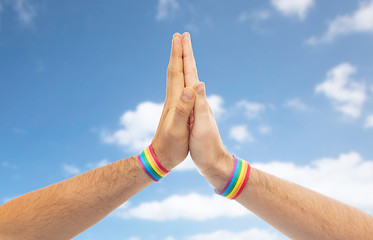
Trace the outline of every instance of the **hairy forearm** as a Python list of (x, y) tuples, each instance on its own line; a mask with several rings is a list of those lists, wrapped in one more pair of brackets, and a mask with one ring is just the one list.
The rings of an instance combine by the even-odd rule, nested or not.
[(94, 169), (85, 173), (32, 192), (20, 196), (0, 206), (0, 239), (69, 239), (85, 230), (99, 221), (131, 197), (153, 182), (142, 169), (135, 156), (129, 158), (120, 160), (100, 168)]
[(256, 169), (252, 168), (249, 181), (243, 192), (237, 199), (237, 201), (263, 219), (292, 239), (346, 239), (365, 240), (373, 237), (373, 218), (367, 214), (357, 209), (316, 192), (293, 183), (284, 180)]
[[(373, 238), (373, 217), (355, 208), (311, 190), (261, 171), (252, 167), (248, 181), (240, 196), (236, 200), (242, 205), (292, 239), (310, 240), (319, 239), (345, 239), (364, 240)], [(206, 173), (207, 180), (216, 188), (221, 190), (229, 179), (230, 172), (233, 167), (233, 159), (228, 159), (218, 170), (213, 173)]]

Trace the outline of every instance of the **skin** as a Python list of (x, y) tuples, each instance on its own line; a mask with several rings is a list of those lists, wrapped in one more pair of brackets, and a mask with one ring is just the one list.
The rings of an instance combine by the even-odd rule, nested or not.
[[(95, 224), (138, 192), (154, 182), (143, 170), (136, 157), (136, 155), (87, 172), (66, 180), (20, 196), (0, 206), (0, 239), (58, 239), (70, 239)], [(162, 115), (152, 145), (158, 159), (165, 168), (170, 170), (182, 162), (190, 151), (192, 158), (200, 172), (215, 189), (222, 190), (226, 184), (233, 168), (234, 159), (225, 148), (220, 136), (216, 122), (206, 98), (205, 84), (199, 81), (189, 33), (177, 34), (173, 37), (170, 61), (167, 73), (167, 93)], [(236, 201), (292, 239), (369, 239), (373, 234), (373, 217), (357, 209), (295, 184), (283, 180), (251, 167), (250, 177), (244, 189)]]
[[(0, 240), (57, 239), (70, 239), (77, 235), (98, 222), (141, 190), (154, 182), (145, 172), (138, 161), (136, 155), (87, 172), (66, 180), (20, 196), (0, 206)], [(152, 145), (155, 153), (161, 163), (166, 169), (170, 170), (184, 160), (189, 150), (188, 146), (189, 136), (189, 116), (193, 108), (195, 99), (195, 90), (189, 87), (184, 88), (184, 81), (182, 55), (182, 43), (180, 34), (174, 34), (170, 60), (167, 72), (167, 93), (162, 115)]]
[[(373, 238), (373, 217), (355, 208), (298, 185), (279, 178), (251, 167), (249, 179), (241, 194), (237, 197), (236, 201), (283, 233), (291, 239), (310, 240), (320, 239), (351, 240), (365, 240)], [(189, 34), (184, 32), (183, 39), (184, 65), (186, 86), (194, 86), (197, 94), (194, 108), (193, 125), (190, 135), (189, 144), (192, 159), (201, 173), (214, 188), (221, 191), (227, 183), (234, 166), (234, 159), (225, 148), (219, 134), (216, 122), (206, 99), (204, 83), (199, 82)]]

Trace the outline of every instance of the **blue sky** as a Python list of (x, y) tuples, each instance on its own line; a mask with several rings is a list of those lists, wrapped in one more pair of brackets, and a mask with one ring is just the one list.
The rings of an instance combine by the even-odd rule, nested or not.
[[(208, 0), (198, 1), (164, 0), (142, 1), (72, 1), (0, 0), (0, 199), (2, 203), (16, 196), (42, 187), (116, 160), (136, 154), (150, 143), (156, 129), (165, 94), (166, 72), (173, 32), (191, 32), (200, 80), (206, 83), (209, 100), (217, 119), (222, 138), (228, 150), (264, 170), (322, 192), (373, 214), (373, 102), (373, 1), (330, 1), (310, 0), (224, 1)], [(151, 239), (248, 239), (285, 239), (283, 235), (235, 203), (214, 195), (213, 190), (188, 160), (161, 182), (149, 187), (102, 221), (74, 239), (111, 239), (128, 240)], [(168, 215), (161, 217), (155, 209), (167, 210)], [(147, 120), (142, 116), (151, 113)]]

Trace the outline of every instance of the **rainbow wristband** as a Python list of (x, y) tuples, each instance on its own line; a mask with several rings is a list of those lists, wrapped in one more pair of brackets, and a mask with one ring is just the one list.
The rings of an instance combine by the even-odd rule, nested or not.
[(141, 165), (144, 170), (149, 176), (151, 178), (155, 181), (157, 182), (167, 175), (170, 171), (166, 170), (160, 163), (156, 157), (154, 153), (153, 149), (151, 145), (150, 144), (147, 148), (138, 155), (138, 159)]
[(215, 193), (216, 193), (232, 200), (238, 197), (242, 191), (246, 184), (249, 176), (250, 170), (250, 164), (247, 162), (241, 159), (234, 156), (235, 160), (234, 167), (231, 175), (229, 180), (224, 189), (220, 192), (218, 192), (215, 188)]

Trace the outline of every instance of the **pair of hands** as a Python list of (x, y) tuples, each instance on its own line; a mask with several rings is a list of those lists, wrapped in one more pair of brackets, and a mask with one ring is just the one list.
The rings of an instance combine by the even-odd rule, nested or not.
[(202, 175), (206, 177), (213, 186), (218, 189), (226, 183), (226, 175), (229, 175), (233, 167), (233, 158), (226, 150), (221, 139), (217, 125), (210, 107), (206, 98), (205, 84), (199, 81), (189, 33), (180, 34), (176, 32), (173, 36), (171, 53), (169, 65), (167, 71), (167, 81), (166, 98), (162, 114), (152, 145), (157, 157), (165, 168), (170, 170), (182, 162), (187, 156), (189, 151), (194, 162)]

